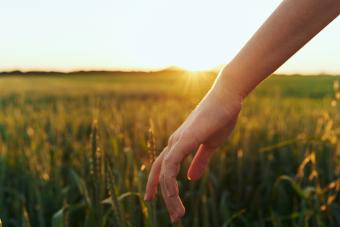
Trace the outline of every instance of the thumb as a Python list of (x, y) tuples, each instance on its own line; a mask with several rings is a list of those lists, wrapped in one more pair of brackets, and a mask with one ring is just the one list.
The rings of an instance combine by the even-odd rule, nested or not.
[(216, 148), (210, 147), (204, 144), (201, 144), (197, 152), (194, 157), (188, 170), (187, 176), (189, 180), (196, 180), (202, 177), (203, 174), (209, 163), (209, 161)]

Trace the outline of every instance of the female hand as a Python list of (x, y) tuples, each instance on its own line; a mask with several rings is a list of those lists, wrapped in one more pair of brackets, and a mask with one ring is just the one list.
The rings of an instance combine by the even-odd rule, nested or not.
[[(168, 144), (153, 163), (147, 184), (145, 199), (150, 200), (154, 198), (156, 193), (158, 184), (160, 184), (162, 195), (173, 223), (185, 214), (185, 209), (178, 195), (178, 187), (176, 179), (182, 161), (192, 150), (198, 150), (188, 170), (188, 178), (194, 180), (202, 176), (204, 170), (207, 166), (211, 156), (220, 144), (227, 138), (234, 126), (241, 107), (242, 98), (248, 94), (264, 79), (273, 72), (320, 31), (339, 15), (340, 9), (340, 0), (285, 0), (279, 6), (228, 65), (220, 75), (219, 79), (201, 102), (169, 139)], [(240, 91), (235, 93), (232, 91)]]
[(209, 160), (214, 152), (225, 140), (233, 129), (237, 119), (238, 114), (241, 108), (241, 103), (242, 99), (240, 95), (228, 91), (217, 84), (210, 90), (202, 101), (193, 111), (184, 122), (170, 137), (167, 145), (154, 162), (151, 168), (146, 188), (145, 200), (150, 200), (154, 199), (157, 191), (158, 184), (160, 185), (161, 193), (169, 213), (172, 222), (176, 221), (184, 215), (185, 209), (179, 196), (179, 191), (176, 179), (180, 169), (180, 165), (184, 158), (189, 155), (192, 151), (197, 150), (187, 173), (188, 180), (194, 180), (199, 179), (203, 174), (204, 170), (208, 165)]

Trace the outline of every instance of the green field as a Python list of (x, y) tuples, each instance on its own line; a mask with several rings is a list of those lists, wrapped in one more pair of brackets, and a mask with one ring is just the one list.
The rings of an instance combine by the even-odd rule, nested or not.
[[(120, 226), (171, 226), (164, 204), (159, 196), (155, 202), (147, 203), (143, 200), (146, 181), (152, 161), (165, 145), (169, 136), (197, 104), (212, 83), (215, 74), (168, 72), (156, 73), (92, 73), (68, 75), (9, 75), (0, 77), (0, 216), (3, 226), (55, 226)], [(211, 161), (209, 170), (199, 182), (189, 182), (185, 177), (190, 158), (185, 163), (179, 176), (181, 196), (188, 211), (179, 226), (321, 226), (340, 226), (340, 99), (336, 104), (336, 89), (340, 76), (273, 76), (258, 87), (245, 101), (236, 128), (228, 141), (220, 148)]]

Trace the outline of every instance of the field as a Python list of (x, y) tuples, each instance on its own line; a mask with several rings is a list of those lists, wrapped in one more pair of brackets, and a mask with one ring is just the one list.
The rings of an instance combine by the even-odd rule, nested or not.
[[(146, 181), (152, 161), (166, 143), (169, 136), (197, 104), (212, 83), (215, 73), (192, 73), (166, 71), (158, 73), (79, 73), (72, 75), (9, 75), (0, 77), (0, 216), (3, 226), (59, 227), (64, 226), (124, 226), (171, 226), (166, 209), (160, 197), (154, 202), (146, 203), (143, 199)], [(185, 177), (190, 158), (185, 162), (179, 178), (181, 195), (187, 210), (186, 216), (177, 226), (202, 226), (206, 227), (221, 226), (340, 226), (340, 102), (335, 102), (340, 76), (275, 76), (265, 81), (245, 101), (236, 128), (229, 139), (214, 156), (210, 164), (210, 168), (199, 182), (189, 182)]]

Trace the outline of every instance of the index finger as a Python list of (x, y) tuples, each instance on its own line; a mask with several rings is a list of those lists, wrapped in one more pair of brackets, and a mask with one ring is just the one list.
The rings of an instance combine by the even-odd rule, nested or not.
[(152, 165), (149, 175), (146, 187), (146, 191), (144, 199), (147, 200), (151, 200), (154, 198), (157, 191), (157, 187), (158, 187), (160, 173), (161, 169), (161, 165), (163, 160), (164, 154), (166, 153), (167, 149), (167, 147), (165, 147), (158, 157), (157, 157)]

